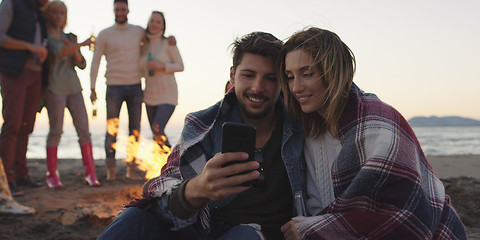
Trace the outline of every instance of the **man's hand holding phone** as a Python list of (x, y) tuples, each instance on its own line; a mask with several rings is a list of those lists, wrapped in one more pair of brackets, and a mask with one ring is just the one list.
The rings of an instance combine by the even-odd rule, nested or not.
[[(256, 129), (253, 125), (241, 123), (233, 122), (225, 122), (222, 126), (222, 153), (235, 152), (243, 152), (248, 154), (248, 159), (241, 161), (235, 161), (227, 162), (223, 167), (233, 164), (240, 163), (248, 161), (255, 161), (255, 151), (256, 133)], [(242, 186), (249, 186), (253, 184), (253, 181), (249, 181), (241, 183)], [(243, 174), (246, 172), (242, 172), (239, 174)]]
[[(250, 188), (250, 186), (241, 186), (242, 183), (257, 179), (260, 173), (256, 171), (259, 167), (259, 163), (255, 161), (240, 162), (248, 159), (248, 154), (241, 152), (233, 152), (231, 153), (218, 153), (211, 159), (207, 161), (202, 173), (192, 179), (186, 184), (185, 193), (185, 198), (192, 208), (201, 208), (210, 200), (215, 201), (219, 201), (224, 199), (231, 195), (242, 192)], [(235, 164), (227, 164), (235, 160)]]

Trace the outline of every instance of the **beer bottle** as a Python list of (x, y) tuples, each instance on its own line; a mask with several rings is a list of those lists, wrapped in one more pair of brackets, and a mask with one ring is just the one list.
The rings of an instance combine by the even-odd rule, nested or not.
[[(94, 51), (95, 47), (95, 44), (94, 43), (90, 43), (89, 48), (90, 51)], [(96, 39), (93, 32), (91, 34), (90, 40), (94, 42)]]
[[(153, 76), (155, 72), (155, 70), (153, 69), (148, 69), (148, 74), (149, 76)], [(153, 59), (151, 52), (149, 52), (148, 55), (148, 62), (152, 61)]]
[(97, 109), (96, 102), (94, 102), (92, 106), (92, 119), (95, 119), (97, 116)]

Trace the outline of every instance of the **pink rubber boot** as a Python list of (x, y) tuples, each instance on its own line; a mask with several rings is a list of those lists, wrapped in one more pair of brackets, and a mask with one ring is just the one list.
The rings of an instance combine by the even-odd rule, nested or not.
[(84, 144), (80, 146), (82, 155), (82, 160), (85, 170), (84, 181), (90, 186), (99, 186), (101, 185), (99, 181), (97, 180), (96, 176), (96, 172), (92, 151), (92, 145), (93, 144), (89, 143), (88, 144)]
[(49, 188), (61, 188), (64, 186), (61, 182), (59, 177), (59, 173), (57, 169), (57, 165), (58, 161), (57, 156), (57, 146), (47, 146), (46, 151), (47, 149), (47, 157), (46, 161), (47, 165), (47, 175), (46, 182)]

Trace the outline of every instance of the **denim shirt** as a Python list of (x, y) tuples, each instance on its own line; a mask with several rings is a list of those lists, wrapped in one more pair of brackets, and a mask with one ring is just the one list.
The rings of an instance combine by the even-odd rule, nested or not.
[(290, 182), (292, 191), (293, 194), (301, 192), (305, 205), (306, 197), (306, 164), (303, 150), (304, 148), (304, 133), (303, 128), (300, 123), (294, 120), (292, 116), (285, 112), (285, 119), (283, 136), (282, 141), (282, 158), (286, 168), (287, 173), (289, 177)]

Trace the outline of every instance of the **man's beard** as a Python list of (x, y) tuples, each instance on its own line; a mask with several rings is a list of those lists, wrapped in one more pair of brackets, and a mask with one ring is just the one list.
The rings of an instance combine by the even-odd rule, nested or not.
[(128, 19), (126, 16), (125, 19), (123, 21), (119, 21), (117, 17), (116, 16), (115, 21), (116, 23), (121, 24), (125, 24), (128, 20)]
[(245, 117), (253, 119), (261, 119), (265, 117), (272, 111), (273, 111), (275, 105), (274, 104), (264, 109), (265, 110), (259, 113), (253, 113), (248, 111), (244, 103), (238, 100), (241, 113), (242, 111), (245, 116)]

